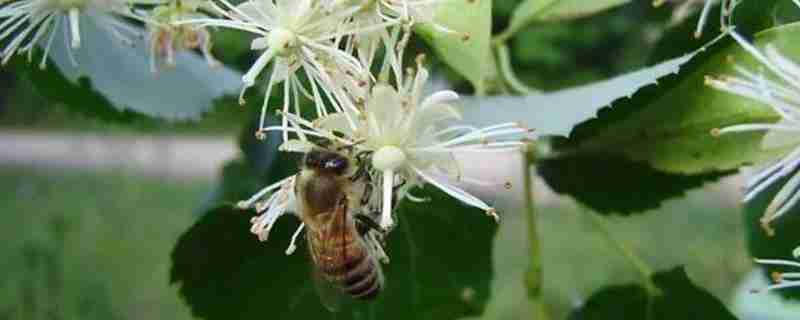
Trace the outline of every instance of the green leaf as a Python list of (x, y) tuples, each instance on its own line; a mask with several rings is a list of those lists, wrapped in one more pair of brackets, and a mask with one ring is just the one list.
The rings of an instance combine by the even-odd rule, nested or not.
[[(82, 77), (90, 80), (93, 86), (94, 91), (102, 96), (114, 108), (121, 110), (130, 110), (153, 117), (171, 120), (196, 120), (211, 108), (215, 99), (221, 96), (238, 94), (241, 87), (241, 73), (222, 66), (216, 68), (209, 66), (206, 60), (193, 52), (183, 51), (176, 52), (176, 64), (173, 68), (164, 67), (156, 74), (152, 73), (147, 49), (149, 44), (144, 37), (134, 37), (132, 45), (124, 45), (104, 26), (102, 21), (89, 17), (81, 20), (81, 37), (84, 39), (80, 48), (72, 49), (65, 45), (66, 41), (64, 32), (55, 32), (49, 56), (48, 72), (59, 73), (59, 77), (74, 83), (80, 82)], [(33, 69), (38, 67), (33, 64), (26, 67)], [(134, 29), (139, 27), (129, 26)]]
[[(768, 107), (738, 96), (706, 88), (703, 84), (704, 75), (733, 75), (730, 64), (724, 62), (731, 56), (739, 63), (757, 69), (753, 59), (737, 45), (729, 41), (697, 55), (684, 68), (684, 72), (662, 78), (659, 84), (643, 88), (631, 98), (624, 98), (598, 112), (598, 116), (575, 127), (567, 141), (551, 144), (552, 151), (539, 157), (547, 162), (544, 168), (548, 184), (602, 212), (632, 213), (657, 206), (663, 200), (680, 195), (685, 191), (729, 173), (746, 164), (768, 159), (787, 150), (783, 149), (763, 150), (762, 143), (763, 133), (737, 133), (714, 137), (709, 133), (713, 129), (741, 123), (778, 121), (779, 117)], [(799, 25), (788, 25), (759, 33), (757, 40), (758, 44), (771, 43), (787, 50), (787, 55), (800, 50), (797, 44), (800, 39)], [(602, 190), (616, 190), (624, 193), (627, 185), (642, 187), (649, 196), (628, 200), (625, 193), (614, 195)], [(579, 165), (587, 165), (592, 170), (580, 170)], [(580, 172), (583, 176), (568, 174), (562, 172)], [(615, 173), (617, 177), (608, 176), (604, 173)], [(625, 166), (631, 166), (632, 170), (624, 170)]]
[[(775, 183), (761, 192), (753, 199), (745, 204), (744, 217), (748, 235), (748, 247), (752, 256), (761, 259), (775, 259), (796, 261), (791, 252), (800, 245), (800, 207), (796, 205), (780, 219), (771, 224), (775, 234), (771, 236), (767, 234), (760, 221), (772, 199), (791, 176), (787, 174), (787, 177)], [(794, 270), (775, 266), (766, 266), (764, 270), (767, 277), (771, 279), (770, 274), (774, 272), (797, 272), (796, 267)], [(786, 290), (776, 291), (784, 296), (796, 299), (800, 298), (800, 290)]]
[(131, 124), (148, 127), (154, 126), (160, 122), (144, 114), (131, 110), (115, 108), (105, 97), (95, 91), (91, 82), (84, 77), (74, 83), (68, 80), (55, 68), (50, 68), (42, 70), (37, 67), (28, 65), (22, 58), (16, 58), (12, 61), (12, 65), (20, 76), (29, 81), (33, 85), (36, 92), (49, 100), (66, 105), (71, 110), (82, 115), (114, 123)]
[(521, 122), (541, 135), (568, 135), (575, 125), (592, 118), (597, 111), (622, 97), (631, 96), (640, 88), (654, 83), (660, 78), (673, 73), (677, 73), (695, 54), (690, 54), (646, 68), (610, 79), (582, 86), (565, 89), (553, 92), (523, 96), (498, 96), (482, 97), (468, 96), (462, 98), (462, 110), (464, 121), (477, 126), (488, 126), (506, 122)]
[(476, 92), (485, 92), (486, 88), (485, 80), (494, 66), (490, 50), (490, 43), (492, 23), (491, 11), (492, 7), (492, 0), (449, 0), (438, 6), (434, 15), (434, 22), (439, 24), (454, 32), (443, 32), (428, 24), (418, 25), (415, 30), (425, 41), (431, 45), (438, 56), (448, 65), (472, 83)]
[[(437, 189), (423, 189), (420, 193), (431, 200), (425, 203), (402, 202), (398, 208), (399, 226), (387, 239), (387, 250), (392, 262), (384, 267), (386, 286), (376, 302), (368, 303), (354, 302), (333, 316), (321, 304), (311, 281), (311, 268), (304, 241), (300, 240), (298, 253), (287, 257), (284, 252), (299, 221), (289, 216), (281, 218), (272, 230), (269, 242), (261, 243), (249, 231), (252, 212), (233, 209), (232, 204), (249, 196), (263, 186), (296, 172), (297, 156), (281, 152), (275, 156), (257, 155), (265, 150), (245, 137), (242, 147), (248, 158), (229, 163), (223, 171), (222, 184), (209, 204), (210, 209), (179, 239), (172, 256), (171, 282), (180, 285), (180, 293), (197, 317), (205, 319), (255, 318), (340, 319), (451, 319), (482, 314), (488, 299), (490, 281), (492, 277), (491, 248), (496, 226), (482, 211), (465, 206)], [(268, 137), (266, 144), (274, 137)], [(265, 151), (276, 152), (274, 148)]]
[[(733, 58), (739, 64), (758, 70), (758, 66), (747, 52), (731, 41), (726, 41), (698, 55), (686, 67), (685, 72), (661, 79), (659, 84), (643, 88), (630, 99), (621, 99), (608, 108), (601, 109), (596, 118), (580, 124), (572, 131), (569, 143), (555, 153), (591, 155), (619, 155), (634, 161), (646, 163), (658, 170), (675, 173), (694, 174), (735, 169), (742, 165), (762, 160), (773, 155), (761, 149), (762, 133), (745, 133), (727, 134), (717, 138), (710, 134), (712, 129), (743, 123), (778, 121), (779, 117), (768, 107), (748, 99), (709, 88), (704, 85), (704, 77), (708, 75), (724, 75), (735, 74), (727, 60)], [(756, 39), (757, 44), (773, 43), (790, 55), (800, 51), (800, 25), (787, 25), (759, 33)]]
[(591, 1), (581, 0), (526, 0), (517, 7), (512, 15), (508, 29), (499, 37), (506, 38), (511, 36), (515, 33), (529, 24), (535, 22), (549, 22), (566, 20), (580, 18), (618, 6), (630, 2), (630, 0), (595, 0)]
[(685, 195), (686, 190), (700, 187), (706, 183), (713, 182), (732, 172), (714, 172), (696, 175), (686, 175), (663, 172), (652, 168), (644, 163), (631, 161), (618, 155), (603, 155), (567, 157), (549, 160), (545, 159), (537, 163), (537, 171), (554, 192), (561, 194), (567, 194), (601, 214), (615, 214), (626, 215), (658, 208), (664, 200)]
[(682, 267), (677, 267), (671, 270), (657, 273), (652, 276), (652, 281), (661, 292), (652, 298), (646, 289), (638, 285), (631, 285), (611, 286), (601, 290), (592, 295), (586, 303), (570, 315), (569, 320), (602, 320), (606, 319), (656, 320), (692, 319), (723, 320), (736, 320), (735, 316), (726, 308), (724, 304), (705, 290), (693, 284)]

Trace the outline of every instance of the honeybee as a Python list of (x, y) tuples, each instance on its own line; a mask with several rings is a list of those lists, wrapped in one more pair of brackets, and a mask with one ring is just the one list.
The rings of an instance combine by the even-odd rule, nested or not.
[(335, 312), (338, 307), (338, 295), (347, 295), (357, 300), (371, 300), (377, 297), (383, 288), (384, 282), (380, 261), (386, 257), (379, 240), (382, 236), (381, 230), (367, 211), (371, 190), (368, 172), (361, 157), (353, 158), (348, 153), (317, 147), (305, 154), (302, 163), (302, 170), (297, 174), (295, 188), (299, 216), (306, 227), (306, 239), (313, 264), (316, 284), (324, 305)]

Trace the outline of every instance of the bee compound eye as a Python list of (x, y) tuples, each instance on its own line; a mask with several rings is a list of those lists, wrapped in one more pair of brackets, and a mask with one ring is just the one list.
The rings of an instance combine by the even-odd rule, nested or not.
[(326, 160), (325, 167), (326, 169), (330, 169), (334, 170), (338, 172), (341, 172), (347, 169), (348, 164), (346, 159), (342, 158), (334, 158), (327, 161)]

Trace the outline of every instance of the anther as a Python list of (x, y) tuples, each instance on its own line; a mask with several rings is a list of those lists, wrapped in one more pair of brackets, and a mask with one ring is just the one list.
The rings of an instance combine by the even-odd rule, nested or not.
[(492, 208), (488, 208), (485, 213), (489, 216), (491, 217), (498, 223), (500, 222), (500, 218), (497, 213), (496, 209)]
[(770, 220), (766, 217), (761, 219), (761, 226), (762, 228), (769, 237), (774, 237), (775, 235), (775, 230), (770, 225)]
[(779, 272), (772, 272), (770, 275), (773, 282), (775, 283), (779, 283), (783, 281), (783, 274)]

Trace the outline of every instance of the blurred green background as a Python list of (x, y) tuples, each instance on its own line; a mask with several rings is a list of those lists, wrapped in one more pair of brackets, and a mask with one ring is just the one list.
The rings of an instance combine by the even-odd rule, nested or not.
[[(178, 236), (196, 220), (196, 211), (212, 191), (217, 171), (211, 166), (200, 166), (207, 171), (175, 174), (163, 174), (180, 168), (168, 165), (171, 152), (189, 152), (173, 143), (165, 145), (165, 153), (139, 161), (145, 165), (130, 167), (118, 165), (136, 157), (136, 151), (123, 152), (109, 165), (99, 165), (90, 149), (67, 154), (52, 153), (48, 146), (2, 150), (10, 156), (0, 158), (0, 274), (0, 319), (185, 319), (192, 318), (168, 280), (169, 255)], [(588, 18), (566, 23), (529, 26), (511, 42), (512, 63), (519, 77), (531, 86), (548, 91), (593, 82), (645, 67), (656, 45), (673, 21), (672, 7), (653, 8), (650, 1), (635, 1), (628, 5)], [(610, 223), (618, 236), (656, 269), (686, 263), (691, 278), (726, 302), (740, 278), (752, 267), (745, 250), (743, 226), (736, 202), (738, 198), (735, 177), (667, 203), (657, 212)], [(208, 141), (233, 144), (249, 114), (238, 107), (215, 113), (196, 124), (173, 124), (154, 127), (140, 127), (106, 123), (78, 114), (39, 95), (25, 78), (4, 70), (0, 75), (0, 147), (19, 135), (75, 140), (75, 149), (85, 145), (81, 141), (87, 137), (137, 137), (157, 146), (160, 141)], [(542, 217), (546, 298), (559, 319), (593, 291), (606, 284), (636, 281), (638, 276), (628, 262), (619, 256), (574, 201), (559, 198), (538, 186), (539, 209)], [(520, 319), (525, 308), (524, 290), (520, 281), (527, 262), (521, 258), (527, 245), (522, 215), (509, 214), (502, 224), (495, 246), (496, 279), (486, 319)], [(496, 31), (502, 30), (518, 0), (495, 0), (494, 22)], [(225, 57), (234, 64), (245, 64), (253, 58), (248, 55)], [(221, 149), (201, 144), (198, 150), (215, 153)], [(226, 44), (237, 42), (221, 39), (216, 50), (224, 50)], [(28, 152), (37, 160), (47, 156), (49, 161), (25, 161)], [(467, 86), (453, 77), (458, 88)], [(98, 146), (113, 149), (112, 142)]]

